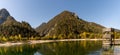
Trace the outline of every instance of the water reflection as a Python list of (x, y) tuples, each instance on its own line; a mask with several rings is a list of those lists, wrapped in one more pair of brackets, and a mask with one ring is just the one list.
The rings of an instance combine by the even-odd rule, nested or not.
[(41, 53), (37, 52), (35, 52), (34, 55), (43, 55)]
[[(42, 54), (44, 55), (86, 55), (91, 52), (98, 50), (101, 48), (100, 42), (96, 41), (98, 42), (92, 41), (78, 41), (74, 42), (59, 42), (47, 44), (42, 45), (40, 46), (44, 48), (40, 48)], [(47, 48), (47, 52), (46, 50)], [(95, 46), (96, 46), (96, 47), (95, 48)], [(50, 54), (48, 54), (48, 53), (49, 53)]]
[(102, 45), (102, 41), (73, 41), (75, 42), (70, 41), (68, 42), (55, 42), (51, 43), (53, 42), (49, 43), (36, 44), (28, 45), (30, 44), (24, 45), (15, 46), (7, 47), (0, 47), (0, 55), (119, 55), (120, 53), (119, 54), (120, 50), (120, 46), (118, 45)]
[(102, 51), (102, 55), (114, 55), (114, 45), (103, 45)]
[(103, 46), (103, 48), (102, 55), (120, 55), (120, 45), (105, 45), (107, 46)]
[(34, 55), (35, 51), (36, 53), (36, 48), (32, 48), (31, 45), (19, 45), (21, 46), (17, 46), (5, 47), (0, 47), (0, 55)]

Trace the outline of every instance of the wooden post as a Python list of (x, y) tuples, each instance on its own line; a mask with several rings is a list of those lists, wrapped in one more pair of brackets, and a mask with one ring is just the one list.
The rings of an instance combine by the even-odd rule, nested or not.
[(111, 28), (111, 34), (110, 43), (111, 45), (115, 44), (114, 39), (114, 30), (115, 29)]

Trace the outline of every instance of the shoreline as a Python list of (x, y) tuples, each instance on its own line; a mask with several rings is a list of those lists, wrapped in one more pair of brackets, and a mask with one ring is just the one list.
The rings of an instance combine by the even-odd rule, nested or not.
[[(67, 41), (84, 41), (85, 40), (90, 41), (88, 40), (93, 41), (97, 41), (101, 40), (101, 41), (106, 39), (62, 39), (60, 40), (29, 40), (26, 42), (20, 41), (16, 42), (12, 43), (14, 42), (9, 42), (9, 41), (4, 43), (0, 43), (0, 47), (4, 46), (8, 47), (7, 46), (19, 45), (26, 44), (31, 44), (44, 43), (54, 42)], [(114, 39), (116, 40), (120, 40), (120, 39)]]

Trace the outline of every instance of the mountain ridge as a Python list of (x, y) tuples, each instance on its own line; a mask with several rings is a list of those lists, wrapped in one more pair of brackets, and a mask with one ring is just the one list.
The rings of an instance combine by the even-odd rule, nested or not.
[[(72, 36), (76, 36), (84, 32), (92, 32), (97, 33), (102, 32), (102, 28), (106, 28), (104, 26), (100, 25), (90, 22), (84, 20), (78, 17), (76, 13), (68, 11), (65, 11), (61, 12), (61, 13), (57, 15), (49, 21), (44, 25), (41, 27), (40, 26), (35, 30), (40, 33), (40, 36), (52, 36), (50, 37), (56, 36), (60, 36), (60, 35), (64, 37), (64, 35), (66, 39), (66, 36), (72, 35)], [(74, 37), (70, 37), (72, 38)]]
[(4, 36), (9, 38), (11, 36), (15, 36), (28, 37), (32, 37), (39, 36), (37, 32), (33, 29), (29, 23), (25, 21), (20, 22), (16, 20), (15, 19), (15, 18), (11, 16), (9, 12), (8, 13), (7, 9), (4, 8), (0, 10), (0, 18), (1, 16), (0, 21), (1, 21), (0, 26), (0, 35), (1, 33), (0, 37), (1, 35), (0, 39), (3, 35)]
[(1, 20), (0, 27), (0, 32), (1, 36), (6, 36), (6, 37), (18, 35), (20, 34), (23, 37), (33, 37), (37, 36), (41, 38), (42, 37), (52, 38), (55, 39), (53, 38), (61, 39), (76, 38), (83, 38), (83, 35), (91, 33), (95, 33), (93, 34), (97, 35), (102, 33), (102, 29), (105, 28), (107, 28), (103, 26), (94, 22), (90, 22), (82, 19), (83, 18), (79, 18), (77, 14), (73, 12), (68, 11), (66, 10), (60, 13), (54, 17), (46, 23), (43, 23), (35, 29), (33, 29), (29, 23), (25, 21), (20, 22), (16, 20), (15, 19), (15, 18), (11, 16), (7, 10), (8, 9), (1, 9), (0, 12), (0, 22)]

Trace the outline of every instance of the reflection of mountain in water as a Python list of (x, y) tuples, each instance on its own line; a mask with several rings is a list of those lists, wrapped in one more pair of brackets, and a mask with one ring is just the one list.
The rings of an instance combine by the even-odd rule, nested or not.
[(100, 45), (103, 43), (100, 41), (77, 41), (73, 42), (69, 41), (71, 42), (55, 42), (38, 44), (24, 45), (17, 46), (7, 47), (0, 47), (0, 55), (120, 55), (120, 45)]
[[(100, 42), (90, 41), (80, 41), (82, 42), (79, 41), (77, 42), (62, 42), (48, 43), (50, 44), (46, 43), (48, 44), (43, 44), (38, 47), (40, 47), (39, 52), (43, 55), (87, 55), (92, 52), (92, 53), (96, 51), (101, 49), (101, 45)], [(96, 47), (95, 48), (95, 46), (96, 46)], [(99, 54), (99, 53), (98, 52), (98, 54)]]
[(68, 42), (55, 42), (51, 43), (53, 42), (49, 43), (36, 44), (26, 45), (15, 46), (7, 47), (0, 47), (0, 55), (100, 55), (101, 51), (100, 53), (102, 46), (101, 47), (102, 42), (100, 41), (76, 41), (72, 42), (74, 41), (70, 41)]

